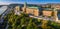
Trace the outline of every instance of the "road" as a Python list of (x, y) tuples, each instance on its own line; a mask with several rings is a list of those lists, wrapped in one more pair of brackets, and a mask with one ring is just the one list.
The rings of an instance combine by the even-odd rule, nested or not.
[(31, 16), (30, 14), (30, 17), (36, 18), (42, 20), (40, 19), (45, 20), (47, 20), (54, 21), (52, 16), (51, 18), (46, 17), (38, 16), (40, 17)]
[[(3, 13), (0, 19), (0, 23), (4, 22), (3, 21), (3, 18), (4, 14)], [(0, 8), (2, 10), (6, 10), (7, 8), (7, 6), (2, 6), (2, 8)]]

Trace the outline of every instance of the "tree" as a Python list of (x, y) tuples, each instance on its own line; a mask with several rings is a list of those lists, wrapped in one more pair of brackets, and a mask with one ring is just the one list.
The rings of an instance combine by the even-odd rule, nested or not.
[(43, 29), (47, 29), (47, 21), (46, 20), (42, 20), (42, 27)]
[[(34, 18), (30, 18), (28, 14), (23, 13), (20, 15), (15, 15), (13, 11), (11, 12), (4, 17), (4, 21), (6, 21), (7, 22), (8, 20), (9, 24), (8, 22), (9, 26), (8, 29), (56, 29), (54, 28), (59, 29), (60, 29), (60, 24), (52, 21), (43, 20), (41, 19), (42, 20)], [(4, 23), (5, 23), (6, 22), (4, 22)]]

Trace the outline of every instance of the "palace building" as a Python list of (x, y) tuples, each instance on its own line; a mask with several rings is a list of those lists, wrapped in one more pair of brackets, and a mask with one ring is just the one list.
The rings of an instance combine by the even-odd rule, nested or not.
[(23, 9), (22, 7), (23, 12), (27, 13), (27, 14), (35, 16), (39, 16), (39, 7), (31, 6), (32, 7), (26, 6), (26, 4), (25, 2)]
[[(51, 8), (44, 8), (44, 9), (41, 9), (40, 7), (36, 7), (36, 6), (28, 6), (27, 3), (24, 3), (24, 7), (23, 7), (20, 9), (20, 7), (18, 6), (15, 7), (15, 10), (17, 10), (18, 13), (20, 10), (22, 10), (22, 12), (26, 13), (26, 14), (32, 15), (32, 16), (37, 16), (37, 17), (42, 15), (42, 16), (46, 16), (47, 18), (49, 16), (53, 17), (54, 19), (53, 20), (58, 20), (57, 13), (56, 9), (51, 9)], [(16, 13), (17, 14), (17, 13)], [(19, 13), (18, 14), (19, 14)]]

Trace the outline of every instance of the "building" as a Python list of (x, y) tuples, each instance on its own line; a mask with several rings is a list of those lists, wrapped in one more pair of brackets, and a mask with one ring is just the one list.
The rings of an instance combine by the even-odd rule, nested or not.
[(51, 8), (58, 8), (56, 9), (60, 10), (60, 5), (59, 4), (57, 5), (52, 5)]
[(53, 11), (52, 13), (52, 11), (44, 10), (43, 12), (43, 16), (52, 16)]
[(58, 21), (57, 10), (57, 8), (56, 8), (53, 10), (54, 14), (53, 13), (54, 17), (53, 15), (55, 21)]
[(34, 16), (39, 16), (39, 11), (38, 7), (27, 7), (26, 9), (26, 13)]
[(43, 12), (42, 10), (43, 16), (52, 16), (53, 14), (53, 13), (52, 9), (48, 8), (44, 8)]
[[(45, 8), (41, 9), (40, 7), (32, 6), (28, 6), (27, 3), (24, 3), (24, 7), (21, 8), (18, 6), (15, 7), (15, 14), (19, 14), (18, 15), (20, 14), (20, 10), (23, 10), (21, 11), (32, 16), (36, 16), (34, 17), (38, 16), (36, 17), (42, 16), (46, 16), (48, 18), (49, 17), (53, 17), (53, 20), (56, 20), (54, 21), (58, 20), (57, 11), (56, 10), (58, 9), (53, 8), (55, 9), (47, 8)], [(48, 7), (48, 5), (46, 6)]]
[(25, 1), (24, 5), (23, 9), (22, 7), (23, 12), (26, 12), (27, 4)]
[(27, 14), (35, 16), (39, 16), (39, 7), (31, 6), (33, 7), (26, 6), (27, 2), (26, 4), (25, 2), (24, 7), (22, 7), (23, 12)]
[(20, 15), (20, 6), (16, 6), (14, 9), (15, 15)]

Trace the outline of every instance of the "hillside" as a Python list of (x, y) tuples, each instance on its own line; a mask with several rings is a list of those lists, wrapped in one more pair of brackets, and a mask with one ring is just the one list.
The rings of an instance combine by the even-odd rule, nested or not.
[(15, 16), (14, 11), (12, 11), (4, 17), (4, 22), (5, 20), (4, 24), (6, 25), (7, 21), (9, 26), (8, 25), (8, 29), (60, 29), (60, 24), (55, 22), (44, 20), (42, 20), (34, 18), (30, 18), (28, 15), (28, 14), (21, 13), (21, 15), (16, 15)]

